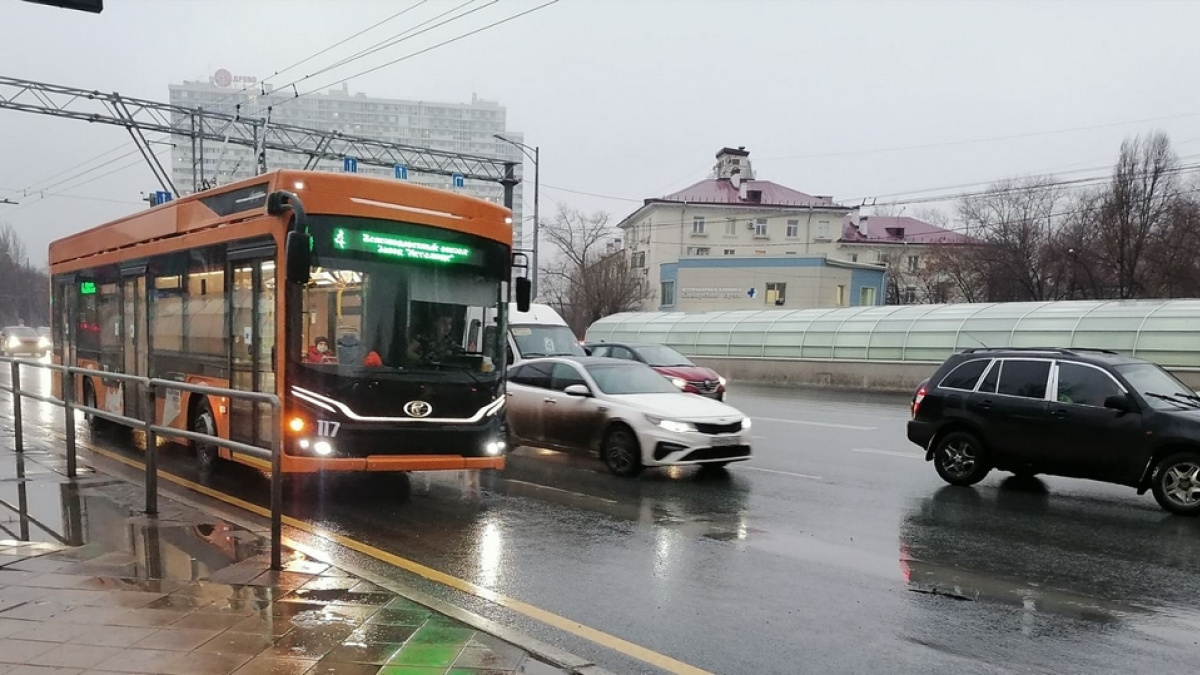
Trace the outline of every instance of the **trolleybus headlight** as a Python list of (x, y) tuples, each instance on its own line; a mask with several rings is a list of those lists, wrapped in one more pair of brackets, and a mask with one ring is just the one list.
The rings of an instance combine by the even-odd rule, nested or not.
[(307, 438), (299, 440), (298, 444), (301, 449), (306, 450), (310, 448), (310, 442)]
[(318, 441), (313, 444), (313, 449), (316, 454), (323, 456), (327, 456), (333, 454), (333, 447), (328, 441)]
[(304, 431), (306, 425), (304, 418), (298, 417), (293, 417), (289, 420), (288, 425), (289, 429), (295, 433), (299, 433)]
[(488, 455), (499, 455), (505, 448), (507, 444), (503, 441), (494, 441), (486, 443), (485, 450)]

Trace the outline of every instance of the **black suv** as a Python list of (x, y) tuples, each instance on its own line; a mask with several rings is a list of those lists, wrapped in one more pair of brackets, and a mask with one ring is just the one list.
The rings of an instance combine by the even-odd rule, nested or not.
[(1109, 352), (1069, 349), (1007, 349), (972, 349), (952, 356), (914, 394), (907, 438), (925, 449), (940, 476), (951, 485), (972, 485), (983, 479), (992, 468), (1025, 476), (1043, 474), (1090, 479), (1134, 487), (1141, 495), (1150, 489), (1162, 508), (1181, 515), (1200, 515), (1200, 396), (1158, 365)]

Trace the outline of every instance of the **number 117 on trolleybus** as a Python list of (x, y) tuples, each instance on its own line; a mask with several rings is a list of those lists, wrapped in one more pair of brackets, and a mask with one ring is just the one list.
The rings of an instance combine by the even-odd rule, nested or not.
[[(157, 423), (268, 448), (280, 437), (284, 472), (503, 469), (505, 460), (504, 391), (506, 320), (513, 264), (511, 211), (486, 201), (415, 185), (365, 176), (281, 170), (185, 197), (51, 243), (54, 362), (94, 370), (76, 380), (75, 400), (98, 409), (144, 420), (152, 404)], [(284, 408), (276, 420), (268, 405), (183, 392), (160, 392), (152, 403), (138, 385), (120, 383), (104, 373), (122, 373), (278, 395)], [(214, 445), (190, 443), (202, 469), (221, 458), (269, 469), (269, 462)], [(511, 293), (518, 306), (529, 305), (529, 281), (518, 278)]]

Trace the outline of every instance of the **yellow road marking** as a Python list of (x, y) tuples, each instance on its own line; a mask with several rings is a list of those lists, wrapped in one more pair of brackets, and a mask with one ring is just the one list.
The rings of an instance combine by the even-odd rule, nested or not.
[[(683, 675), (712, 675), (712, 673), (562, 616), (499, 593), (348, 537), (317, 528), (303, 521), (284, 515), (281, 520), (284, 524), (317, 537), (332, 541), (340, 545), (429, 580), (487, 600), (500, 606), (672, 673)], [(270, 517), (270, 510), (160, 469), (159, 476), (178, 485), (266, 518)], [(144, 469), (143, 463), (81, 441), (76, 443), (99, 455), (134, 468)]]

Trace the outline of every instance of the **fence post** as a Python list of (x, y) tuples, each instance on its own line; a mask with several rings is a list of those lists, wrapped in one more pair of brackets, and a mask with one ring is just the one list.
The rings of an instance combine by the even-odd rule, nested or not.
[(281, 406), (276, 402), (272, 402), (273, 433), (271, 469), (271, 569), (277, 571), (282, 570), (282, 546), (281, 541), (282, 531), (282, 477), (281, 464), (282, 444), (280, 435), (281, 431)]
[(62, 398), (64, 405), (67, 464), (67, 476), (72, 479), (77, 477), (76, 430), (74, 408), (75, 381), (74, 374), (68, 370), (63, 371)]
[(23, 452), (22, 404), (22, 400), (20, 380), (20, 365), (15, 360), (10, 362), (11, 370), (11, 382), (13, 394), (14, 434), (15, 450), (18, 454)]
[(147, 389), (146, 397), (148, 402), (148, 409), (144, 416), (146, 447), (145, 477), (146, 503), (145, 514), (153, 516), (158, 515), (157, 474), (157, 434), (150, 428), (156, 423), (156, 405), (155, 388), (147, 381), (144, 385)]

